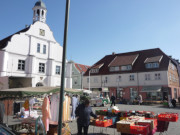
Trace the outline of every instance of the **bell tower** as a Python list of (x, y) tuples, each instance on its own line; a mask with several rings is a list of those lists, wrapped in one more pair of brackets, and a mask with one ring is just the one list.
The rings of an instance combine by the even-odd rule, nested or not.
[(46, 23), (46, 18), (47, 10), (45, 5), (43, 1), (41, 0), (40, 0), (36, 2), (34, 7), (33, 8), (33, 23), (37, 21), (39, 21), (45, 23)]

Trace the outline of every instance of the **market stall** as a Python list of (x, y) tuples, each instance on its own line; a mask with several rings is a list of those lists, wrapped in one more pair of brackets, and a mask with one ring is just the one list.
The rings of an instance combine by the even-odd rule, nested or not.
[(104, 110), (96, 110), (96, 115), (100, 116), (97, 118), (99, 119), (92, 119), (91, 121), (91, 125), (103, 128), (104, 127), (109, 128), (113, 128), (123, 135), (124, 134), (132, 135), (136, 134), (145, 135), (152, 135), (158, 132), (161, 134), (166, 132), (168, 129), (170, 121), (171, 122), (177, 122), (179, 117), (178, 113), (172, 113), (168, 112), (157, 114), (153, 113), (155, 112), (147, 111), (121, 111), (116, 108), (112, 109), (111, 107), (110, 109)]
[[(58, 123), (59, 99), (59, 92), (60, 88), (56, 87), (37, 87), (33, 88), (32, 87), (28, 88), (21, 88), (2, 90), (0, 93), (0, 108), (4, 108), (0, 110), (0, 120), (2, 121), (13, 128), (17, 130), (17, 128), (22, 129), (27, 129), (29, 134), (30, 133), (34, 133), (35, 124), (37, 119), (40, 118), (42, 119), (45, 129), (45, 130), (48, 135), (49, 131), (51, 135), (53, 135), (50, 127), (58, 127)], [(80, 94), (82, 93), (82, 91), (73, 89), (65, 89), (64, 101), (63, 106), (63, 123), (70, 121), (70, 104), (71, 100), (69, 95), (73, 93)], [(10, 117), (12, 121), (13, 120), (16, 121), (15, 124), (9, 121), (8, 121)], [(4, 115), (6, 116), (6, 120), (3, 120)], [(67, 125), (65, 124), (67, 128)]]

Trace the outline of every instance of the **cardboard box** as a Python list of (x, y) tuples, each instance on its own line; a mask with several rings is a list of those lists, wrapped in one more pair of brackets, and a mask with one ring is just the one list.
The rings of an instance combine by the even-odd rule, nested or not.
[(152, 120), (140, 120), (136, 123), (138, 124), (145, 123), (149, 123), (150, 124), (150, 128), (151, 130), (154, 129), (155, 125), (154, 127), (154, 121)]
[(117, 132), (125, 133), (130, 134), (130, 126), (136, 124), (132, 121), (126, 120), (120, 120), (122, 121), (118, 121), (116, 124)]
[(145, 117), (135, 116), (131, 116), (127, 119), (136, 121), (141, 120), (145, 120)]

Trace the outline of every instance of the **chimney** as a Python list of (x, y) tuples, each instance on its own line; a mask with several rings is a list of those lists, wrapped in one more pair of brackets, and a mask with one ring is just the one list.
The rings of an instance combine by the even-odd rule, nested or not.
[(30, 26), (26, 24), (25, 27), (26, 28)]
[(170, 58), (173, 58), (171, 57), (173, 56), (169, 55)]
[(112, 55), (115, 55), (117, 53), (113, 52), (112, 51)]

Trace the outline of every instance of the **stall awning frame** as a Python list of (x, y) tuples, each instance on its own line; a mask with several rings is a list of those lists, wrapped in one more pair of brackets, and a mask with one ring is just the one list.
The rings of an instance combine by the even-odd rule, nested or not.
[[(58, 87), (28, 87), (24, 88), (17, 88), (2, 90), (0, 92), (0, 97), (23, 97), (36, 96), (46, 94), (55, 93), (59, 93), (60, 88)], [(65, 88), (65, 92), (67, 93), (71, 93), (82, 94), (83, 91), (81, 90), (72, 89), (68, 88)]]

